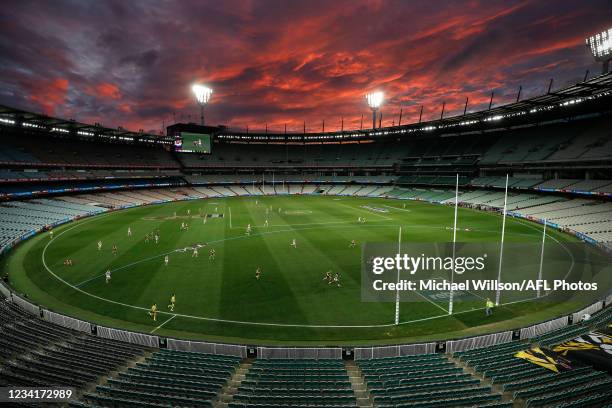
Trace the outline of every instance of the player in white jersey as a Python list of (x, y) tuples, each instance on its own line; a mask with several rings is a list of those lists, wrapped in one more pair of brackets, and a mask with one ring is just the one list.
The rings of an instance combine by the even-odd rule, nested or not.
[(251, 224), (248, 224), (246, 228), (246, 235), (250, 235), (251, 231)]
[(264, 223), (264, 226), (267, 227), (269, 226), (269, 223), (267, 218)]
[(132, 236), (132, 232), (131, 227), (128, 227), (127, 234), (128, 237), (131, 237)]
[(335, 273), (333, 279), (333, 283), (334, 283), (338, 286), (336, 287), (340, 287), (342, 286), (340, 282), (340, 277), (339, 273)]
[(196, 248), (195, 246), (192, 253), (192, 257), (193, 257), (197, 258), (199, 255), (197, 246)]
[(106, 271), (105, 275), (106, 283), (108, 284), (110, 282), (111, 278), (111, 271), (110, 269)]
[(165, 254), (164, 261), (165, 266), (168, 266), (169, 262), (169, 257), (170, 256), (166, 255)]
[(354, 248), (356, 246), (356, 242), (353, 238), (353, 240), (351, 240), (349, 247), (352, 248)]
[(216, 254), (215, 250), (211, 248), (209, 252), (209, 260), (214, 260), (215, 258), (215, 254)]
[(297, 242), (295, 238), (292, 241), (291, 245), (293, 248), (297, 248)]
[(261, 274), (261, 268), (259, 267), (258, 266), (255, 272), (255, 274), (256, 280), (260, 280)]
[(97, 246), (98, 251), (100, 251), (102, 248), (102, 241), (100, 241), (102, 240), (98, 241)]
[(159, 235), (157, 234), (155, 234), (154, 239), (156, 244), (160, 243), (159, 242)]
[(53, 230), (50, 230), (49, 233), (50, 239), (53, 239), (53, 234), (54, 234)]

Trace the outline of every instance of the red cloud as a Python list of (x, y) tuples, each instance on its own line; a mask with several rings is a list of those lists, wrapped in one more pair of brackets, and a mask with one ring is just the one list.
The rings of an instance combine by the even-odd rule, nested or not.
[(95, 89), (100, 97), (114, 99), (116, 100), (122, 97), (121, 93), (116, 85), (110, 83), (104, 82), (106, 83), (101, 83), (97, 85)]
[[(442, 102), (446, 102), (445, 115), (462, 113), (465, 97), (470, 97), (469, 110), (487, 107), (491, 90), (495, 90), (494, 106), (512, 100), (518, 86), (523, 85), (523, 97), (533, 96), (553, 76), (557, 85), (582, 74), (586, 69), (597, 70), (582, 40), (594, 27), (609, 24), (609, 16), (602, 12), (605, 0), (577, 4), (574, 0), (556, 0), (553, 15), (549, 4), (529, 0), (445, 2), (441, 1), (409, 2), (342, 0), (322, 3), (302, 2), (280, 2), (275, 8), (260, 2), (229, 0), (221, 7), (215, 3), (184, 0), (141, 5), (136, 2), (115, 15), (112, 7), (100, 5), (100, 19), (76, 20), (67, 16), (95, 13), (81, 4), (54, 5), (45, 9), (45, 19), (56, 24), (31, 26), (27, 5), (11, 7), (12, 25), (0, 28), (0, 36), (17, 45), (4, 59), (0, 87), (12, 90), (0, 95), (0, 103), (12, 103), (5, 95), (25, 95), (22, 99), (48, 113), (76, 112), (83, 118), (108, 125), (158, 131), (164, 122), (194, 120), (200, 115), (189, 86), (195, 81), (204, 81), (215, 90), (205, 116), (210, 123), (262, 130), (266, 123), (274, 130), (301, 131), (305, 120), (308, 130), (320, 130), (323, 119), (327, 130), (339, 129), (343, 117), (345, 129), (359, 127), (363, 113), (365, 127), (370, 121), (363, 93), (376, 88), (384, 90), (383, 125), (396, 123), (403, 108), (402, 123), (417, 121), (421, 105), (425, 106), (422, 120), (439, 118)], [(99, 37), (75, 36), (85, 22)], [(85, 49), (92, 53), (86, 62), (76, 50)], [(120, 35), (108, 27), (123, 27)], [(174, 16), (170, 21), (159, 16)]]
[(28, 86), (30, 89), (29, 100), (41, 107), (44, 113), (48, 115), (54, 115), (56, 108), (62, 107), (65, 102), (69, 85), (69, 81), (64, 78), (59, 78), (49, 81), (39, 81), (29, 82)]

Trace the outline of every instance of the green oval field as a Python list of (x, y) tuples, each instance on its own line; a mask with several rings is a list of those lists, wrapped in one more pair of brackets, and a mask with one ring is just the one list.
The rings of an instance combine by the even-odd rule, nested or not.
[[(400, 226), (402, 242), (447, 242), (452, 240), (453, 208), (434, 204), (373, 198), (310, 196), (269, 196), (257, 197), (216, 198), (154, 205), (113, 212), (71, 223), (55, 229), (53, 240), (45, 233), (20, 244), (3, 259), (3, 269), (9, 272), (12, 286), (33, 301), (55, 311), (100, 324), (171, 337), (257, 344), (371, 344), (409, 342), (465, 336), (520, 327), (571, 312), (593, 301), (598, 293), (577, 293), (555, 300), (519, 302), (498, 307), (493, 317), (486, 319), (482, 310), (471, 310), (475, 304), (456, 302), (454, 316), (447, 316), (445, 302), (401, 303), (399, 325), (394, 325), (395, 303), (361, 302), (361, 244), (365, 242), (397, 243)], [(496, 214), (459, 208), (457, 242), (499, 241), (501, 234), (501, 217)], [(527, 221), (507, 218), (506, 242), (540, 242), (542, 234), (541, 226)], [(551, 230), (548, 237), (559, 245), (576, 241), (574, 237)], [(342, 286), (329, 285), (323, 278), (327, 270), (340, 273)], [(151, 319), (147, 311), (154, 302), (161, 309), (156, 322)], [(145, 240), (145, 234), (159, 233), (159, 242)], [(173, 312), (167, 306), (173, 292), (176, 296), (176, 306)], [(106, 284), (104, 272), (112, 270), (112, 280)], [(256, 268), (261, 269), (261, 279), (255, 279)], [(215, 249), (215, 259), (210, 259), (210, 249)], [(63, 265), (66, 259), (72, 260), (73, 266)], [(358, 217), (366, 217), (365, 223), (357, 223)], [(199, 247), (197, 258), (193, 253), (192, 247)], [(360, 245), (350, 248), (351, 239)], [(117, 253), (113, 255), (112, 245), (117, 245)], [(182, 222), (188, 225), (188, 230), (181, 229)], [(251, 234), (245, 233), (250, 223)], [(294, 238), (297, 248), (290, 246)]]

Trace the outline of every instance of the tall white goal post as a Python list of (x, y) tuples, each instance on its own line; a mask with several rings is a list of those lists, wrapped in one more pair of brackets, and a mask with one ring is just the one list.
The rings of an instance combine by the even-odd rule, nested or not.
[[(397, 268), (397, 278), (396, 283), (397, 283), (395, 307), (395, 325), (399, 325), (400, 309), (400, 293), (399, 289), (400, 275), (400, 270), (401, 269)], [(398, 238), (398, 254), (402, 253), (401, 252), (401, 239), (402, 229), (400, 225), (399, 229)]]
[(453, 239), (452, 255), (453, 263), (453, 267), (451, 271), (451, 288), (449, 294), (449, 302), (448, 313), (450, 316), (453, 312), (453, 308), (454, 294), (453, 288), (455, 269), (455, 261), (456, 239), (457, 226), (458, 204), (458, 188), (459, 176), (457, 173), (456, 178), (455, 200), (454, 211)]
[[(547, 222), (546, 218), (544, 218), (543, 223), (543, 230), (541, 248), (541, 252), (539, 268), (538, 275), (538, 281), (542, 281), (543, 271), (544, 249), (545, 245), (546, 233)], [(541, 295), (541, 290), (539, 284), (538, 286), (537, 293), (537, 294), (538, 299)]]
[(496, 293), (496, 298), (495, 305), (499, 306), (500, 302), (501, 292), (499, 285), (501, 282), (501, 276), (503, 256), (504, 245), (505, 231), (506, 220), (507, 208), (507, 201), (508, 185), (509, 177), (507, 173), (506, 175), (505, 189), (504, 198), (503, 215), (502, 222), (502, 232), (500, 248), (499, 262), (497, 282), (498, 282)]

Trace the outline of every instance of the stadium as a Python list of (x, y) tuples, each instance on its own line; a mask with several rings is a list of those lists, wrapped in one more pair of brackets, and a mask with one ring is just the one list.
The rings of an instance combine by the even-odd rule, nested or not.
[[(400, 114), (383, 122), (383, 113), (393, 116), (392, 95), (367, 85), (359, 102), (367, 114), (357, 113), (336, 127), (312, 125), (293, 115), (274, 130), (264, 121), (253, 126), (211, 125), (218, 91), (205, 77), (189, 85), (184, 110), (195, 114), (164, 122), (162, 131), (127, 130), (102, 113), (81, 122), (24, 104), (0, 103), (0, 293), (0, 401), (10, 406), (130, 407), (604, 407), (612, 404), (612, 115), (611, 30), (582, 34), (580, 49), (602, 72), (590, 72), (559, 87), (550, 79), (545, 90), (524, 97), (521, 86), (511, 100), (495, 102), (495, 91), (473, 109), (467, 102), (451, 113), (445, 101), (433, 118), (423, 118), (424, 108), (411, 120)], [(109, 97), (114, 105), (129, 97), (127, 93)], [(453, 91), (441, 89), (450, 100)]]

